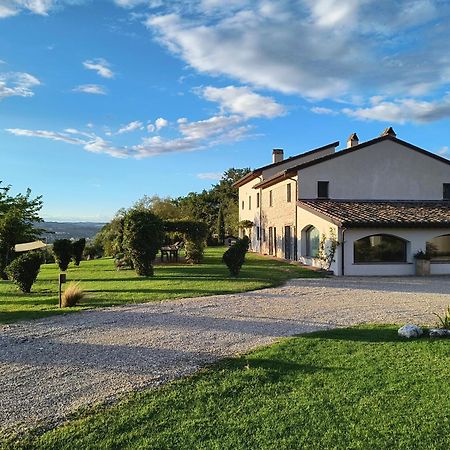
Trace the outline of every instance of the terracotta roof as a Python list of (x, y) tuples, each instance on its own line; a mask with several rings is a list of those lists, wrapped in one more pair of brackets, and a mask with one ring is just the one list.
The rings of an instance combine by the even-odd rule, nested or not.
[(385, 226), (394, 227), (450, 227), (450, 201), (386, 201), (380, 200), (374, 201), (360, 200), (300, 200), (297, 205), (340, 226), (347, 227)]
[(290, 179), (290, 175), (288, 175), (288, 171), (284, 169), (284, 171), (276, 173), (276, 174), (260, 182), (253, 186), (253, 189), (257, 189), (261, 188), (263, 189), (271, 186), (277, 183), (286, 179)]
[(269, 169), (283, 164), (288, 162), (308, 156), (321, 151), (327, 148), (332, 147), (336, 148), (339, 144), (339, 140), (335, 142), (331, 143), (309, 151), (290, 157), (278, 162), (274, 163), (255, 169), (234, 183), (232, 187), (239, 187), (243, 185), (262, 174), (263, 170)]

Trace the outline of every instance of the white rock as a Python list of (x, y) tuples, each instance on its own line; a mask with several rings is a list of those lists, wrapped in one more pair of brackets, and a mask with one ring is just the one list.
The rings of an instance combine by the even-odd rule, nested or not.
[(432, 338), (446, 338), (450, 337), (450, 330), (439, 328), (441, 329), (430, 329), (429, 332), (429, 336)]
[(409, 324), (402, 326), (398, 331), (398, 335), (402, 337), (409, 338), (417, 338), (419, 337), (423, 334), (423, 330), (419, 327), (415, 325)]

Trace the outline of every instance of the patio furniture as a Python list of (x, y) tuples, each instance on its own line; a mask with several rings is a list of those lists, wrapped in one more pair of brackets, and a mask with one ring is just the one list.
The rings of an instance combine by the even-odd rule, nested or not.
[(160, 251), (161, 253), (161, 259), (162, 263), (164, 260), (164, 256), (166, 256), (167, 262), (172, 261), (178, 262), (179, 252), (179, 251), (183, 246), (183, 242), (174, 243), (176, 244), (161, 247)]

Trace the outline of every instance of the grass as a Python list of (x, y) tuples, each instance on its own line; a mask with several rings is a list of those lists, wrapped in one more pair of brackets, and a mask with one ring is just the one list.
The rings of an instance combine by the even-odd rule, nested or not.
[(368, 449), (450, 449), (450, 399), (448, 392), (450, 378), (448, 341), (423, 339), (406, 342), (397, 337), (396, 327), (377, 326), (343, 329), (309, 334), (283, 340), (279, 343), (240, 357), (226, 360), (191, 377), (174, 382), (162, 388), (137, 394), (113, 406), (89, 410), (82, 416), (39, 436), (30, 435), (15, 443), (4, 444), (5, 448), (78, 449), (111, 449), (115, 448), (138, 449)]
[(290, 264), (248, 253), (246, 262), (238, 279), (230, 277), (227, 269), (220, 260), (225, 248), (207, 248), (204, 263), (200, 265), (164, 265), (155, 267), (155, 276), (151, 278), (139, 277), (131, 270), (116, 271), (112, 258), (89, 261), (83, 261), (79, 267), (70, 266), (67, 273), (67, 281), (80, 281), (80, 287), (87, 295), (79, 307), (68, 309), (58, 309), (58, 269), (56, 264), (43, 265), (37, 281), (33, 286), (31, 294), (22, 294), (11, 281), (0, 281), (0, 323), (10, 323), (18, 320), (40, 318), (51, 315), (72, 312), (82, 309), (177, 298), (240, 292), (278, 285), (290, 278), (321, 276), (315, 272)]

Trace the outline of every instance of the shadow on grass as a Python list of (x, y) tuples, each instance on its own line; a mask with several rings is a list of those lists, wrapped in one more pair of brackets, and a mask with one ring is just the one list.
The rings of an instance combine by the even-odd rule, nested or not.
[(358, 342), (379, 343), (394, 342), (392, 343), (417, 342), (417, 340), (409, 340), (399, 337), (397, 333), (398, 326), (394, 325), (371, 325), (370, 328), (363, 327), (341, 328), (331, 330), (315, 332), (307, 334), (303, 334), (296, 336), (305, 339), (336, 340)]

